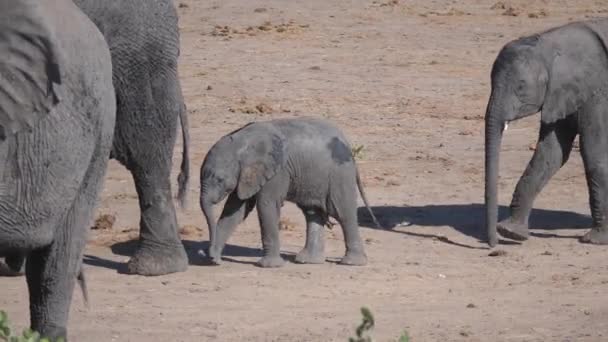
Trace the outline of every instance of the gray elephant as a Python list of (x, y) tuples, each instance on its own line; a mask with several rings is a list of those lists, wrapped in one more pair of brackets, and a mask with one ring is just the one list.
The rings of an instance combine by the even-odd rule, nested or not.
[[(357, 213), (357, 186), (373, 220), (377, 223), (366, 199), (348, 141), (338, 128), (324, 120), (309, 118), (281, 119), (249, 124), (221, 138), (209, 151), (201, 168), (201, 181), (200, 204), (209, 228), (210, 246), (206, 253), (216, 265), (221, 261), (221, 254), (227, 240), (238, 224), (244, 220), (253, 208), (257, 206), (259, 222), (262, 231), (263, 257), (256, 264), (262, 267), (280, 267), (284, 262), (280, 255), (279, 228), (280, 210), (285, 200), (295, 203), (302, 210), (307, 223), (305, 247), (297, 254), (295, 261), (299, 263), (321, 263), (325, 261), (324, 252), (323, 229), (330, 215), (340, 223), (345, 237), (346, 253), (340, 263), (350, 265), (366, 265), (367, 259), (359, 232)], [(214, 218), (213, 206), (228, 197), (218, 223)]]
[(112, 80), (111, 56), (107, 45), (98, 29), (70, 0), (0, 0), (0, 117), (0, 232), (0, 256), (23, 253), (27, 255), (26, 276), (29, 293), (31, 328), (50, 338), (65, 337), (70, 304), (77, 277), (81, 276), (81, 266), (86, 237), (98, 196), (101, 191), (111, 148), (115, 123), (116, 103)]
[[(590, 195), (590, 204), (594, 227), (580, 240), (596, 244), (608, 244), (608, 131), (608, 39), (608, 19), (572, 23), (551, 29), (545, 32), (518, 39), (505, 45), (498, 55), (491, 71), (492, 88), (485, 119), (485, 198), (489, 244), (494, 247), (498, 242), (497, 231), (503, 236), (517, 240), (528, 239), (528, 220), (534, 200), (549, 180), (568, 159), (575, 137), (580, 134), (581, 151)], [(510, 217), (497, 224), (497, 190), (500, 144), (504, 128), (508, 122), (534, 114), (542, 111), (538, 144), (533, 156), (515, 189), (510, 207)]]
[[(178, 177), (178, 199), (183, 203), (185, 199), (188, 180), (188, 122), (177, 69), (179, 50), (178, 16), (171, 0), (74, 0), (75, 4), (95, 23), (106, 39), (111, 51), (113, 66), (113, 77), (118, 107), (113, 147), (111, 156), (129, 169), (133, 176), (141, 210), (140, 229), (140, 239), (136, 252), (127, 265), (127, 272), (144, 275), (159, 275), (187, 270), (188, 261), (187, 256), (179, 237), (175, 210), (171, 193), (170, 174), (172, 166), (172, 155), (176, 139), (178, 116), (181, 122), (183, 142), (181, 171)], [(18, 270), (23, 263), (22, 256), (7, 257), (6, 263), (14, 270)]]

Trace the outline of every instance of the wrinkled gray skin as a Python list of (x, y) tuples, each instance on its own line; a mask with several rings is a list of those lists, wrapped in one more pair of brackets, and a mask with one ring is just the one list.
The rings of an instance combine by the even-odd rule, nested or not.
[[(261, 229), (264, 256), (256, 265), (263, 267), (280, 267), (285, 262), (280, 255), (279, 228), (280, 210), (285, 200), (295, 203), (303, 212), (307, 221), (306, 244), (294, 260), (299, 263), (321, 263), (325, 262), (323, 232), (329, 216), (336, 218), (343, 230), (347, 252), (340, 263), (350, 265), (366, 265), (367, 259), (359, 233), (357, 217), (357, 186), (373, 220), (377, 222), (367, 203), (348, 141), (338, 128), (323, 120), (308, 118), (282, 119), (249, 124), (221, 138), (209, 151), (201, 168), (201, 185), (200, 204), (208, 224), (211, 243), (207, 255), (214, 263), (219, 264), (223, 247), (236, 226), (244, 220), (256, 205)], [(214, 221), (213, 206), (228, 197), (219, 221)]]
[[(139, 244), (127, 267), (129, 273), (144, 275), (160, 275), (187, 270), (188, 259), (178, 234), (176, 215), (171, 193), (170, 174), (172, 166), (172, 154), (176, 138), (178, 118), (180, 118), (184, 140), (181, 170), (178, 180), (178, 198), (182, 204), (185, 200), (188, 178), (188, 122), (177, 69), (179, 50), (178, 16), (171, 0), (74, 0), (76, 4), (91, 18), (105, 37), (110, 47), (113, 64), (113, 77), (118, 107), (114, 140), (111, 156), (129, 169), (134, 179), (141, 211)], [(23, 265), (22, 258), (17, 257), (7, 258), (6, 262), (14, 271)]]
[(116, 103), (112, 80), (111, 56), (103, 37), (93, 23), (69, 0), (0, 0), (0, 118), (0, 256), (17, 253), (27, 255), (26, 276), (29, 293), (31, 328), (50, 338), (65, 337), (71, 299), (77, 278), (84, 282), (81, 271), (83, 251), (98, 196), (102, 188), (112, 141), (115, 121)]
[[(590, 197), (590, 205), (594, 226), (587, 234), (582, 237), (582, 241), (597, 244), (608, 244), (608, 238), (608, 173), (608, 51), (606, 45), (608, 34), (608, 19), (573, 23), (510, 42), (499, 53), (492, 70), (492, 90), (487, 109), (485, 121), (486, 137), (486, 166), (485, 197), (489, 243), (493, 247), (498, 243), (497, 230), (503, 236), (517, 240), (528, 239), (528, 220), (534, 200), (549, 180), (568, 159), (576, 135), (580, 134), (581, 149)], [(516, 187), (510, 207), (510, 217), (497, 224), (497, 188), (500, 145), (504, 127), (507, 122), (534, 114), (541, 111), (541, 125), (537, 147), (531, 160)]]

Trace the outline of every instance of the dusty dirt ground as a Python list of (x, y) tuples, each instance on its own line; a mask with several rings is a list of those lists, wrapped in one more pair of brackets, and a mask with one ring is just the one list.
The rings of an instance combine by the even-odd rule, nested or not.
[[(608, 248), (581, 244), (576, 240), (590, 225), (587, 193), (580, 156), (576, 152), (537, 199), (532, 219), (533, 237), (523, 244), (502, 244), (506, 255), (491, 257), (483, 238), (483, 116), (490, 88), (489, 71), (499, 48), (509, 40), (573, 20), (606, 15), (604, 0), (453, 1), (325, 0), (295, 1), (268, 0), (180, 1), (182, 47), (180, 70), (190, 115), (193, 167), (188, 209), (178, 212), (184, 242), (192, 256), (207, 237), (206, 225), (198, 207), (198, 171), (208, 147), (222, 135), (250, 121), (293, 116), (318, 116), (328, 118), (342, 127), (354, 145), (364, 147), (359, 163), (368, 195), (380, 220), (393, 230), (371, 229), (363, 212), (360, 217), (369, 260), (367, 267), (345, 267), (334, 263), (345, 252), (339, 226), (326, 233), (328, 262), (322, 265), (287, 264), (281, 269), (259, 269), (252, 264), (260, 255), (259, 229), (254, 212), (232, 237), (223, 265), (215, 267), (192, 265), (185, 273), (149, 278), (119, 274), (132, 249), (139, 218), (135, 191), (127, 171), (112, 162), (97, 215), (115, 216), (103, 229), (92, 231), (86, 259), (91, 304), (86, 310), (80, 292), (75, 292), (69, 328), (74, 341), (346, 341), (360, 321), (359, 307), (368, 306), (377, 318), (376, 341), (393, 341), (405, 329), (415, 341), (607, 341), (608, 303), (604, 292), (608, 286)], [(507, 206), (516, 183), (531, 156), (538, 130), (538, 116), (511, 124), (503, 144), (499, 203)], [(23, 278), (1, 278), (0, 305), (21, 328), (28, 322), (27, 293)], [(294, 206), (286, 203), (283, 212), (282, 248), (288, 259), (304, 245), (304, 218)], [(181, 144), (175, 150), (175, 175), (180, 162)]]

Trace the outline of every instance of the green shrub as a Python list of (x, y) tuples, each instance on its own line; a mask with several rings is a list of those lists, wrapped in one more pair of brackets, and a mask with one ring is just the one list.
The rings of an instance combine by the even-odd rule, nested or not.
[[(362, 316), (363, 316), (361, 324), (356, 328), (356, 338), (349, 338), (349, 342), (373, 342), (373, 339), (369, 336), (365, 336), (374, 328), (375, 322), (373, 315), (369, 309), (363, 306), (361, 309)], [(411, 342), (408, 334), (405, 330), (399, 338), (397, 342)]]
[(359, 160), (363, 159), (364, 155), (363, 151), (364, 149), (364, 145), (356, 145), (352, 147), (351, 150), (353, 157), (355, 160)]
[[(0, 341), (9, 342), (51, 342), (51, 340), (47, 338), (41, 338), (40, 334), (30, 329), (25, 329), (21, 336), (15, 336), (11, 335), (11, 330), (9, 322), (7, 312), (0, 310)], [(53, 342), (63, 342), (64, 340), (62, 337)]]

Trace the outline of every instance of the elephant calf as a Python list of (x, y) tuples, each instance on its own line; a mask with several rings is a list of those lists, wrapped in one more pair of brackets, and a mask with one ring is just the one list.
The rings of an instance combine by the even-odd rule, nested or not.
[[(293, 119), (281, 119), (249, 124), (221, 138), (209, 151), (201, 168), (201, 183), (200, 204), (208, 224), (211, 243), (207, 255), (215, 263), (219, 263), (225, 243), (238, 224), (243, 221), (256, 205), (261, 228), (264, 255), (256, 265), (263, 267), (281, 267), (284, 262), (280, 255), (279, 230), (280, 209), (285, 200), (295, 203), (303, 212), (307, 221), (306, 244), (294, 260), (299, 263), (324, 263), (323, 227), (331, 216), (338, 220), (343, 230), (347, 253), (340, 262), (349, 265), (366, 265), (367, 259), (358, 229), (357, 212), (357, 187), (375, 223), (378, 224), (367, 202), (348, 141), (338, 128), (324, 120), (308, 118)], [(219, 221), (214, 221), (213, 206), (227, 197), (228, 197)]]
[[(589, 200), (594, 227), (582, 237), (581, 241), (597, 244), (608, 244), (608, 150), (608, 19), (570, 23), (512, 41), (505, 45), (496, 58), (491, 73), (492, 89), (485, 117), (485, 166), (485, 185), (486, 222), (490, 246), (495, 246), (498, 242), (497, 231), (507, 238), (525, 241), (529, 236), (528, 221), (534, 200), (555, 173), (567, 162), (576, 136), (580, 135), (581, 152), (589, 191)], [(537, 147), (513, 194), (509, 217), (498, 223), (497, 191), (500, 147), (503, 131), (508, 122), (532, 115), (540, 111), (541, 120)]]

